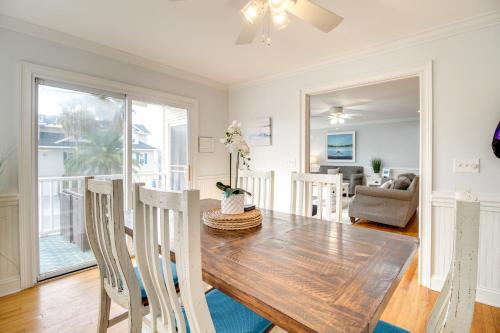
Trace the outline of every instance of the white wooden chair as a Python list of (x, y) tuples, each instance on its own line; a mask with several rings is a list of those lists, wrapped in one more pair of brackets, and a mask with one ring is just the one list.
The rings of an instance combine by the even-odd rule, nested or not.
[[(144, 279), (145, 288), (150, 302), (152, 317), (157, 319), (153, 325), (160, 332), (172, 332), (186, 333), (188, 326), (191, 333), (224, 331), (262, 333), (268, 330), (271, 323), (248, 309), (241, 304), (215, 289), (205, 295), (202, 280), (201, 259), (199, 190), (190, 190), (179, 192), (169, 192), (159, 189), (136, 187), (136, 200), (134, 226), (134, 244), (137, 261), (142, 277), (150, 277)], [(165, 265), (165, 260), (160, 260), (160, 251), (165, 251), (174, 248), (180, 287), (180, 298), (177, 297), (169, 265)], [(173, 224), (173, 236), (169, 229)], [(170, 244), (172, 235), (174, 246)], [(158, 248), (158, 237), (161, 248)], [(226, 325), (231, 325), (229, 329)]]
[(272, 210), (274, 205), (274, 171), (263, 172), (246, 170), (239, 170), (239, 180), (238, 186), (244, 189), (252, 194), (252, 196), (246, 196), (247, 203), (253, 204), (257, 207), (265, 209)]
[[(336, 222), (341, 222), (342, 214), (342, 174), (319, 174), (301, 173), (293, 172), (291, 178), (291, 201), (290, 212), (294, 214), (312, 217), (313, 210), (313, 204), (317, 205), (316, 217), (322, 220), (332, 220), (332, 198), (335, 199), (335, 216), (333, 220)], [(313, 191), (313, 186), (318, 189)], [(314, 191), (317, 195), (313, 195)]]
[[(97, 333), (105, 333), (108, 327), (112, 326), (128, 317), (129, 328), (128, 332), (135, 333), (141, 332), (143, 316), (148, 315), (149, 309), (143, 303), (139, 281), (133, 267), (126, 243), (124, 224), (123, 188), (122, 180), (96, 180), (89, 177), (85, 179), (85, 223), (88, 240), (97, 262), (100, 274), (100, 306)], [(124, 314), (109, 319), (111, 300), (127, 310)]]
[[(454, 242), (451, 266), (444, 284), (427, 324), (427, 333), (468, 333), (471, 327), (473, 316), (476, 293), (477, 278), (479, 234), (480, 210), (480, 203), (476, 201), (467, 201), (457, 200), (455, 206), (455, 217)], [(408, 331), (390, 324), (380, 321), (374, 332), (379, 333), (407, 333)]]

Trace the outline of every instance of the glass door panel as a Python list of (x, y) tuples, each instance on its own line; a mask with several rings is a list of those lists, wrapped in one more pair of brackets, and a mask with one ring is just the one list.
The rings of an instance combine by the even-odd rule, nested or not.
[(189, 175), (187, 126), (187, 110), (163, 105), (147, 103), (140, 101), (132, 100), (132, 181), (145, 183), (148, 187), (156, 187), (168, 190), (182, 190), (187, 188)]
[(39, 227), (39, 279), (51, 277), (94, 265), (95, 261), (89, 246), (85, 232), (84, 209), (84, 176), (92, 176), (104, 178), (123, 178), (124, 152), (123, 145), (125, 96), (90, 91), (78, 88), (50, 82), (39, 81), (37, 85), (38, 139), (37, 153), (38, 159), (38, 205)]

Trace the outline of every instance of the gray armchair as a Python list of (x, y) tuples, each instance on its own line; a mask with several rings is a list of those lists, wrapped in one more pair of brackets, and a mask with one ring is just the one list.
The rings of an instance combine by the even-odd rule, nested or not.
[(404, 228), (415, 213), (419, 203), (419, 177), (416, 175), (407, 190), (387, 189), (375, 187), (359, 186), (356, 189), (356, 193), (349, 205), (349, 215), (353, 223), (357, 219), (365, 219), (374, 222)]
[(354, 195), (356, 186), (363, 184), (363, 180), (364, 176), (363, 171), (363, 166), (339, 166), (325, 165), (321, 165), (318, 173), (327, 174), (329, 169), (339, 169), (339, 171), (343, 176), (343, 181), (349, 183), (349, 196)]

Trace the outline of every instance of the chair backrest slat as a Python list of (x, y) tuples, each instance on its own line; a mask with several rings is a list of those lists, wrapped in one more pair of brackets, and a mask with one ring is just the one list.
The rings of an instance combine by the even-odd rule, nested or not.
[(274, 171), (266, 171), (268, 172), (245, 170), (239, 170), (239, 186), (252, 194), (252, 196), (247, 198), (247, 203), (251, 203), (260, 208), (272, 210), (274, 202)]
[(85, 219), (86, 230), (90, 245), (97, 261), (106, 291), (113, 300), (125, 308), (133, 307), (138, 309), (142, 306), (139, 286), (133, 268), (126, 244), (124, 222), (123, 187), (122, 180), (98, 180), (87, 177), (85, 181), (85, 206), (86, 210)]
[(317, 205), (316, 217), (320, 219), (332, 220), (332, 203), (333, 193), (335, 193), (335, 203), (336, 209), (335, 216), (333, 220), (339, 222), (341, 221), (342, 213), (341, 201), (342, 195), (342, 174), (319, 174), (299, 173), (293, 172), (291, 179), (291, 187), (290, 210), (292, 214), (307, 216), (313, 216), (313, 204)]
[[(145, 281), (145, 287), (148, 297), (153, 292), (157, 298), (156, 302), (150, 303), (151, 311), (158, 318), (156, 324), (161, 331), (187, 333), (186, 323), (181, 308), (181, 303), (184, 308), (191, 332), (215, 332), (204, 294), (204, 290), (201, 275), (200, 213), (199, 204), (199, 191), (193, 190), (178, 192), (168, 192), (163, 190), (140, 187), (136, 187), (136, 217), (134, 221), (134, 244), (136, 251), (136, 258), (140, 272)], [(180, 294), (180, 300), (178, 299), (169, 260), (169, 252), (173, 235), (177, 271)], [(164, 258), (160, 261), (159, 243)], [(170, 228), (172, 224), (175, 232), (171, 235)]]

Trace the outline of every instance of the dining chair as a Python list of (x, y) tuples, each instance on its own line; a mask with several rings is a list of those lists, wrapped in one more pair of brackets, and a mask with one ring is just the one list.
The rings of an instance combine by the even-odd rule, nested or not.
[(316, 213), (314, 216), (322, 220), (332, 220), (332, 201), (335, 200), (335, 208), (334, 221), (341, 222), (342, 214), (342, 174), (317, 174), (292, 172), (291, 179), (291, 187), (290, 210), (291, 214), (295, 214), (304, 216), (313, 217), (313, 205), (317, 206)]
[[(97, 332), (102, 333), (106, 332), (108, 328), (128, 318), (128, 332), (133, 333), (141, 332), (143, 319), (147, 323), (146, 315), (150, 312), (143, 281), (140, 276), (138, 268), (133, 266), (127, 247), (124, 223), (123, 181), (119, 179), (115, 180), (97, 180), (86, 176), (85, 181), (85, 226), (89, 243), (97, 262), (100, 278), (100, 305)], [(112, 300), (127, 311), (116, 317), (109, 319), (111, 302)], [(174, 274), (177, 281), (176, 273)]]
[[(455, 218), (454, 241), (451, 265), (440, 294), (434, 306), (427, 324), (427, 333), (465, 333), (470, 332), (473, 316), (476, 293), (478, 260), (480, 205), (479, 201), (461, 200), (455, 200)], [(406, 333), (409, 331), (380, 320), (374, 331), (376, 333)]]
[[(137, 190), (134, 225), (134, 243), (137, 263), (142, 276), (147, 277), (144, 281), (147, 295), (152, 296), (150, 304), (152, 315), (156, 320), (157, 327), (160, 332), (198, 333), (202, 332), (235, 333), (241, 332), (256, 333), (266, 332), (273, 325), (268, 321), (217, 289), (213, 289), (205, 294), (202, 280), (200, 226), (201, 228), (199, 190), (186, 190), (182, 192), (171, 192), (159, 189), (140, 187)], [(174, 248), (180, 288), (180, 298), (176, 295), (170, 267), (161, 258), (161, 251)], [(157, 245), (159, 241), (161, 250)]]
[(252, 194), (252, 196), (246, 196), (247, 203), (255, 205), (257, 207), (270, 210), (273, 210), (274, 202), (274, 171), (269, 171), (261, 172), (263, 171), (240, 170), (239, 173), (239, 186)]

